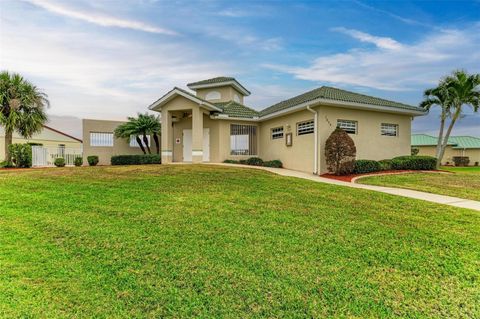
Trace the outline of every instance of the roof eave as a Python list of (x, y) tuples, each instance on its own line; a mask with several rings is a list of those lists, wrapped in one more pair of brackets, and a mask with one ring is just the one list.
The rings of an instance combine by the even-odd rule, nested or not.
[(421, 110), (414, 110), (388, 106), (382, 106), (367, 104), (351, 102), (346, 102), (327, 99), (322, 98), (318, 98), (311, 101), (305, 102), (276, 112), (270, 113), (266, 115), (259, 117), (263, 120), (291, 113), (306, 107), (309, 106), (316, 106), (320, 104), (346, 108), (356, 108), (366, 110), (377, 111), (381, 111), (391, 113), (408, 115), (415, 116), (421, 116), (426, 115), (429, 111)]
[(241, 85), (241, 84), (234, 80), (228, 80), (230, 81), (225, 81), (221, 82), (204, 84), (188, 84), (187, 87), (193, 90), (205, 88), (219, 87), (222, 86), (230, 85), (234, 86), (237, 90), (246, 96), (248, 96), (252, 93), (245, 88)]
[(175, 95), (179, 95), (192, 101), (197, 103), (202, 106), (213, 111), (216, 111), (221, 112), (223, 111), (219, 108), (210, 103), (204, 101), (188, 94), (187, 94), (176, 88), (174, 88), (169, 92), (148, 107), (149, 110), (155, 111), (159, 111), (163, 105), (171, 100)]

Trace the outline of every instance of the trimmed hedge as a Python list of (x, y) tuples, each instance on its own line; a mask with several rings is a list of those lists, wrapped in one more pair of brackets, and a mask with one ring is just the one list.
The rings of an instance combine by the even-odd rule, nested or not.
[(17, 144), (13, 144), (9, 145), (9, 151), (11, 156), (12, 162), (13, 165), (18, 168), (30, 168), (32, 165), (32, 149), (30, 145), (29, 144), (25, 144), (15, 143)]
[(436, 170), (436, 164), (437, 160), (435, 157), (427, 156), (399, 156), (401, 157), (396, 157), (391, 160), (391, 168), (397, 170)]
[(54, 161), (54, 165), (57, 167), (63, 167), (65, 166), (65, 162), (64, 158), (56, 158)]
[(354, 173), (357, 174), (376, 172), (381, 170), (381, 166), (380, 163), (374, 160), (356, 160), (354, 166)]
[(233, 160), (227, 159), (222, 162), (224, 163), (235, 164), (239, 164), (240, 162), (236, 160)]
[(468, 156), (454, 156), (453, 158), (452, 156), (453, 163), (454, 161), (455, 166), (468, 166), (468, 165), (470, 162), (470, 160)]
[(133, 165), (154, 164), (160, 164), (161, 162), (161, 158), (159, 154), (144, 154), (142, 155), (124, 155), (112, 156), (111, 159), (111, 165)]
[(265, 167), (282, 168), (283, 166), (282, 162), (279, 160), (273, 160), (271, 161), (267, 161), (263, 162), (263, 166)]
[(261, 158), (257, 157), (251, 157), (246, 160), (246, 164), (248, 165), (257, 166), (263, 166), (263, 160)]
[(76, 157), (74, 160), (74, 165), (77, 167), (79, 167), (83, 165), (83, 158), (81, 157)]
[(386, 170), (390, 170), (392, 169), (391, 164), (391, 160), (389, 159), (383, 159), (385, 160), (380, 160), (379, 162), (380, 166), (380, 170), (384, 171)]
[(99, 157), (95, 155), (92, 155), (87, 157), (87, 161), (90, 166), (95, 166), (97, 165), (99, 161)]

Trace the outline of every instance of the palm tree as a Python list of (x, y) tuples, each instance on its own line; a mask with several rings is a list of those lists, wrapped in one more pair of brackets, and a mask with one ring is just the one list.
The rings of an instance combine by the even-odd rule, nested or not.
[(159, 139), (158, 135), (160, 132), (160, 123), (157, 118), (153, 115), (143, 114), (138, 114), (137, 118), (133, 117), (129, 117), (127, 122), (122, 124), (116, 128), (115, 133), (116, 138), (124, 138), (129, 139), (133, 136), (135, 136), (137, 142), (144, 154), (151, 154), (151, 151), (147, 135), (152, 135), (156, 145), (157, 153), (158, 155), (160, 150)]
[[(469, 74), (463, 70), (458, 70), (441, 80), (438, 87), (431, 90), (430, 95), (435, 95), (436, 98), (427, 99), (420, 104), (427, 108), (435, 104), (442, 106), (441, 124), (437, 147), (437, 167), (439, 166), (444, 155), (448, 140), (455, 124), (462, 115), (463, 106), (469, 105), (476, 113), (480, 106), (480, 74)], [(450, 123), (444, 136), (443, 134), (444, 127), (447, 118), (450, 118)]]
[(16, 130), (23, 138), (29, 139), (34, 134), (40, 132), (48, 119), (45, 110), (50, 105), (46, 94), (42, 92), (34, 85), (25, 79), (21, 75), (14, 73), (12, 74), (4, 70), (0, 74), (0, 125), (4, 126), (5, 134), (5, 161), (10, 162), (12, 158), (8, 147), (12, 144), (13, 134)]

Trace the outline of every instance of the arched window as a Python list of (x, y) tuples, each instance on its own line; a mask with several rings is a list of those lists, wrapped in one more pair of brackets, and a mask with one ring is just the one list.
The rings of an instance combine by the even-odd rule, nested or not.
[(206, 100), (217, 100), (221, 99), (221, 94), (217, 91), (211, 91), (207, 93), (205, 97)]

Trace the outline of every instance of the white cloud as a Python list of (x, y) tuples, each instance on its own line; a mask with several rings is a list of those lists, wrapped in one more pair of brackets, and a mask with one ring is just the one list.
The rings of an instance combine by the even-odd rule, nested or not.
[(367, 33), (356, 30), (344, 28), (342, 27), (332, 28), (332, 31), (340, 32), (348, 35), (362, 42), (372, 43), (373, 44), (380, 48), (393, 50), (402, 48), (401, 44), (393, 39), (386, 37), (380, 37), (371, 35)]
[(459, 30), (454, 29), (438, 31), (427, 35), (419, 41), (413, 44), (403, 44), (389, 38), (377, 37), (360, 31), (344, 29), (340, 31), (361, 41), (373, 43), (377, 46), (371, 49), (353, 49), (349, 51), (317, 57), (308, 67), (300, 67), (284, 65), (267, 64), (265, 67), (293, 75), (299, 79), (314, 81), (320, 81), (345, 86), (360, 86), (393, 91), (410, 90), (419, 90), (434, 85), (441, 77), (457, 68), (464, 68), (471, 72), (480, 72), (478, 61), (480, 60), (480, 24), (476, 24), (470, 28)]
[(76, 9), (69, 8), (59, 4), (46, 0), (23, 0), (36, 6), (44, 9), (50, 12), (60, 15), (84, 21), (98, 25), (108, 27), (117, 27), (153, 33), (171, 35), (176, 35), (177, 33), (171, 30), (154, 26), (138, 21), (123, 19), (100, 14), (92, 12), (88, 12)]

